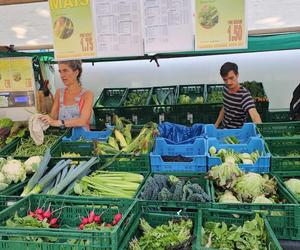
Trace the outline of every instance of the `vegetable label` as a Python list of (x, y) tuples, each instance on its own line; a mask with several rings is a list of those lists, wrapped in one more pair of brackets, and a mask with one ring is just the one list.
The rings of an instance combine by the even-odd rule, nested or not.
[(196, 0), (195, 9), (195, 50), (211, 50), (228, 49), (247, 48), (248, 40), (247, 25), (245, 11), (246, 13), (245, 0)]
[(93, 28), (93, 21), (90, 0), (49, 0), (49, 5), (51, 14), (55, 56), (56, 60), (60, 60), (79, 59), (95, 57), (96, 55), (96, 51), (95, 38)]

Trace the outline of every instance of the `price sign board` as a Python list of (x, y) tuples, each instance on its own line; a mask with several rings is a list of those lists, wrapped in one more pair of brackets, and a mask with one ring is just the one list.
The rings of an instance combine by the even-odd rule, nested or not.
[(49, 4), (52, 21), (52, 25), (54, 42), (55, 60), (63, 60), (76, 59), (91, 58), (96, 56), (96, 52), (95, 37), (93, 29), (93, 21), (90, 0), (49, 0)]
[(209, 50), (232, 49), (247, 48), (248, 42), (248, 36), (247, 25), (245, 0), (195, 0), (195, 50)]

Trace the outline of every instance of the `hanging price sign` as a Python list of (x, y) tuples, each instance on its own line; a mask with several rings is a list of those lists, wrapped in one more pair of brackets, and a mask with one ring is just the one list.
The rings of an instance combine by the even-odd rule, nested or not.
[(233, 49), (247, 48), (248, 42), (248, 35), (246, 17), (245, 0), (195, 0), (195, 41), (195, 50), (210, 50)]
[(95, 38), (93, 27), (93, 20), (90, 0), (49, 0), (49, 4), (52, 21), (53, 34), (55, 58), (58, 60), (79, 59), (96, 57)]

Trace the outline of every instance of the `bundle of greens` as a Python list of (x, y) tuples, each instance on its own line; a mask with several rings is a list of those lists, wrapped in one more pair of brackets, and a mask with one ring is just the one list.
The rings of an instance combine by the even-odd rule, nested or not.
[(167, 224), (165, 224), (155, 227), (151, 227), (147, 221), (143, 217), (140, 221), (140, 226), (144, 234), (139, 239), (135, 238), (130, 242), (129, 247), (130, 250), (139, 250), (168, 249), (191, 249), (192, 234), (191, 232), (193, 227), (193, 223), (190, 219), (184, 220), (186, 219), (181, 219), (178, 221), (169, 220)]
[(199, 202), (203, 203), (211, 200), (209, 196), (199, 184), (190, 182), (190, 181), (183, 178), (177, 178), (176, 176), (160, 175), (155, 175), (148, 177), (143, 190), (140, 196), (141, 199), (146, 200), (175, 201), (182, 201)]
[(254, 220), (249, 221), (245, 221), (243, 225), (239, 226), (235, 225), (231, 225), (229, 226), (223, 222), (206, 222), (202, 230), (201, 245), (208, 248), (221, 249), (242, 249), (247, 250), (258, 249), (265, 250), (269, 249), (267, 243), (267, 236), (263, 219), (257, 213)]

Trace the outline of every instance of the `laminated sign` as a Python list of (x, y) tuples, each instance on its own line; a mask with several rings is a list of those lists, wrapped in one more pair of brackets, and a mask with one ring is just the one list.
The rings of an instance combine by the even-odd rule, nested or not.
[(91, 58), (96, 56), (96, 52), (95, 37), (93, 29), (93, 21), (90, 0), (49, 0), (49, 5), (51, 14), (55, 56), (56, 60), (63, 60), (76, 59)]
[(195, 50), (209, 50), (230, 49), (247, 48), (248, 44), (248, 32), (247, 25), (245, 0), (195, 0)]

